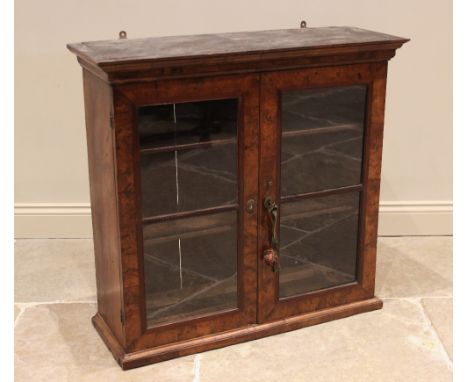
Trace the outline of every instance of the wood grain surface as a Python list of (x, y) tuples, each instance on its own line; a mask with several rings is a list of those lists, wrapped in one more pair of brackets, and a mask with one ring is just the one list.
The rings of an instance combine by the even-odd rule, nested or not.
[[(93, 320), (95, 327), (121, 366), (125, 369), (236, 343), (381, 308), (382, 302), (374, 297), (377, 234), (387, 63), (407, 39), (351, 27), (327, 27), (282, 30), (89, 42), (67, 45), (83, 67), (88, 155), (98, 299), (98, 311)], [(237, 137), (222, 138), (211, 142), (185, 142), (179, 150), (192, 150), (237, 144), (237, 199), (221, 206), (205, 205), (197, 209), (144, 215), (142, 211), (142, 160), (151, 155), (160, 155), (180, 148), (176, 146), (140, 145), (138, 126), (138, 109), (145, 106), (229, 99), (238, 101)], [(222, 211), (233, 214), (237, 237), (237, 282), (227, 285), (214, 299), (237, 290), (237, 307), (191, 317), (188, 312), (184, 319), (150, 325), (147, 320), (148, 292), (145, 282), (144, 240), (168, 240), (182, 230), (187, 237), (194, 234), (186, 230), (195, 222), (207, 231), (227, 227), (221, 215), (212, 221), (202, 219)], [(281, 142), (283, 138), (314, 143), (320, 148), (320, 137), (330, 132), (326, 126), (300, 128), (285, 131), (282, 139), (281, 92), (355, 85), (363, 89), (365, 117), (357, 131), (352, 123), (334, 124), (332, 131), (339, 135), (360, 131), (359, 161), (352, 167), (353, 181), (332, 183), (335, 187), (298, 189), (290, 194), (281, 194)], [(337, 273), (343, 282), (323, 284), (310, 293), (304, 280), (310, 275), (324, 276), (312, 262), (303, 269), (292, 270), (286, 278), (292, 294), (279, 298), (279, 277), (263, 259), (263, 251), (270, 246), (271, 223), (262, 202), (268, 195), (280, 204), (297, 203), (295, 213), (304, 205), (314, 206), (313, 199), (330, 198), (341, 204), (343, 195), (357, 201), (352, 208), (356, 223), (353, 232), (357, 256), (356, 271)], [(159, 301), (150, 301), (157, 307), (162, 297), (153, 293)], [(339, 173), (349, 175), (348, 167)], [(254, 206), (247, 214), (248, 205)]]

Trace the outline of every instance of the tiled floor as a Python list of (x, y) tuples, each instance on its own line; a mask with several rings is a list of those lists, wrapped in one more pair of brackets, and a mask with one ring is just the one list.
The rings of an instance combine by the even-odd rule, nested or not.
[(381, 310), (246, 343), (124, 372), (119, 368), (91, 325), (90, 318), (96, 310), (92, 244), (91, 240), (17, 240), (15, 259), (15, 365), (16, 381), (143, 381), (171, 382), (186, 381), (267, 381), (362, 382), (388, 381), (435, 382), (452, 381), (452, 241), (450, 237), (404, 237), (400, 238), (380, 238), (378, 252), (377, 295), (385, 300)]

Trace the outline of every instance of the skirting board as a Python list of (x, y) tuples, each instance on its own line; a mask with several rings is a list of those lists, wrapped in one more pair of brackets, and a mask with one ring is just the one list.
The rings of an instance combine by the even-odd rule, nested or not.
[[(92, 229), (89, 203), (70, 203), (66, 204), (48, 203), (16, 203), (15, 208), (15, 238), (92, 238)], [(379, 222), (379, 236), (440, 235), (452, 235), (452, 201), (419, 201), (387, 202), (383, 201), (380, 205)]]

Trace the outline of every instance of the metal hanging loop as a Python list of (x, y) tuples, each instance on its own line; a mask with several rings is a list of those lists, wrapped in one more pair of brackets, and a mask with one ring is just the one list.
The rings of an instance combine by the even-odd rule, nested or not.
[(119, 32), (119, 39), (127, 39), (127, 35), (126, 31), (123, 30)]
[(304, 20), (300, 22), (300, 28), (307, 28), (307, 25), (306, 20), (305, 22)]

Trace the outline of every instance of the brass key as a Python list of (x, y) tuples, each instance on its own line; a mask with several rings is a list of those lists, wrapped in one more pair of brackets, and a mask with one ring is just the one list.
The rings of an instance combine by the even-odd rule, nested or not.
[(271, 220), (271, 233), (270, 248), (267, 248), (263, 253), (263, 257), (266, 264), (272, 267), (272, 269), (275, 273), (279, 268), (279, 263), (277, 231), (278, 213), (279, 208), (278, 207), (271, 197), (266, 197), (264, 201), (264, 206), (268, 213)]

